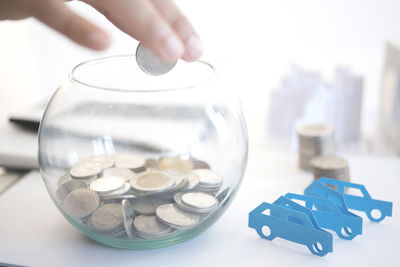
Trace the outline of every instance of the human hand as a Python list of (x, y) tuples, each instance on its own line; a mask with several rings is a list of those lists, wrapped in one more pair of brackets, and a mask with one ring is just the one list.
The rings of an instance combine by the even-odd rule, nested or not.
[[(202, 46), (197, 34), (190, 23), (171, 0), (82, 0), (96, 9), (120, 29), (153, 50), (159, 57), (166, 61), (173, 61), (180, 57), (188, 61), (192, 61), (198, 59), (202, 52)], [(20, 19), (32, 16), (56, 30), (76, 42), (91, 49), (100, 50), (107, 48), (110, 42), (109, 36), (101, 29), (73, 12), (64, 4), (62, 0), (0, 0), (0, 19)]]

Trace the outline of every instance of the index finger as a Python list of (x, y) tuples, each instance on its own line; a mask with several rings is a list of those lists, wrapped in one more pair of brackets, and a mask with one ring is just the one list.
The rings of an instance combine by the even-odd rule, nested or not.
[(91, 5), (106, 16), (111, 22), (123, 31), (141, 42), (147, 47), (151, 48), (161, 59), (171, 62), (174, 61), (183, 55), (184, 51), (184, 46), (181, 40), (153, 5), (152, 3), (147, 0), (121, 0), (117, 1), (101, 0), (83, 0), (87, 3)]
[(65, 35), (72, 40), (91, 49), (102, 50), (108, 46), (110, 42), (108, 35), (102, 30), (93, 24), (73, 12), (60, 0), (41, 0), (39, 1), (30, 1), (30, 3), (34, 17), (35, 17), (55, 30)]

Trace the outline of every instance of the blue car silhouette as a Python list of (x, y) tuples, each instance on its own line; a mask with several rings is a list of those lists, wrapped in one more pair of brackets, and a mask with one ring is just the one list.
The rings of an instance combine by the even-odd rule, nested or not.
[(278, 237), (304, 245), (314, 254), (319, 256), (323, 256), (332, 251), (332, 235), (320, 228), (318, 226), (310, 210), (282, 196), (272, 204), (264, 202), (249, 213), (249, 227), (255, 229), (259, 236), (268, 240), (272, 240), (276, 237)]

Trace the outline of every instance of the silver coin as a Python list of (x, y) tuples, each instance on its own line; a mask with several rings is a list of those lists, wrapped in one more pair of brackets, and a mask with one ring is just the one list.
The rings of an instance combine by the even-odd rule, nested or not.
[(131, 238), (135, 237), (134, 236), (133, 222), (133, 218), (135, 217), (134, 211), (130, 201), (126, 199), (125, 199), (120, 203), (122, 204), (123, 222), (125, 231), (127, 235)]
[(159, 162), (155, 159), (150, 158), (145, 160), (145, 164), (146, 170), (152, 170), (157, 169), (158, 163)]
[(97, 193), (89, 189), (85, 188), (80, 188), (75, 190), (68, 194), (64, 200), (63, 204), (63, 208), (67, 214), (68, 214), (72, 217), (79, 218), (83, 218), (91, 214), (98, 208), (100, 201), (99, 197)]
[(166, 157), (161, 159), (158, 164), (158, 169), (161, 170), (166, 170), (170, 169), (180, 171), (187, 173), (193, 169), (193, 165), (191, 160), (182, 158), (179, 156), (174, 156), (172, 157)]
[(150, 49), (146, 47), (141, 43), (139, 43), (139, 44), (136, 51), (136, 60), (139, 67), (146, 73), (153, 76), (157, 76), (162, 75), (168, 72), (175, 66), (177, 61), (176, 61), (172, 63), (166, 62), (162, 60)]
[(105, 169), (113, 167), (115, 163), (115, 159), (112, 156), (108, 155), (102, 155), (98, 156), (94, 156), (87, 158), (82, 161), (82, 163), (97, 163), (101, 165), (103, 169)]
[(125, 199), (132, 200), (138, 198), (138, 196), (131, 194), (123, 194), (115, 195), (111, 194), (109, 195), (102, 195), (102, 200), (107, 201), (117, 200), (121, 200)]
[(203, 161), (196, 159), (192, 158), (193, 169), (210, 169), (210, 168), (209, 164), (204, 161)]
[(125, 184), (125, 180), (123, 178), (115, 176), (106, 176), (108, 177), (103, 177), (96, 180), (90, 183), (90, 189), (98, 193), (102, 194), (106, 194), (122, 188)]
[(132, 205), (135, 212), (139, 214), (148, 215), (152, 215), (156, 213), (156, 210), (158, 206), (165, 203), (155, 198), (147, 197), (140, 197), (134, 200)]
[(314, 173), (316, 177), (317, 176), (322, 177), (337, 178), (339, 179), (340, 178), (345, 178), (349, 176), (349, 173), (344, 171), (343, 172), (335, 174), (318, 173)]
[(59, 187), (66, 182), (72, 180), (72, 178), (70, 174), (69, 173), (65, 173), (64, 175), (59, 178), (57, 182), (57, 186)]
[(196, 188), (197, 191), (208, 191), (212, 192), (217, 191), (219, 190), (222, 184), (216, 185), (208, 185), (199, 183), (199, 184)]
[(332, 145), (328, 147), (328, 146), (315, 145), (311, 146), (305, 146), (300, 144), (299, 153), (301, 156), (306, 157), (314, 157), (318, 155), (325, 154), (334, 154), (335, 152), (335, 148), (333, 144)]
[(209, 194), (214, 195), (219, 191), (220, 187), (214, 188), (205, 188), (198, 186), (196, 187), (196, 191), (204, 192)]
[(223, 181), (222, 177), (217, 173), (209, 169), (196, 169), (192, 171), (197, 174), (199, 177), (200, 181), (200, 185), (204, 187), (215, 187), (221, 185)]
[(311, 164), (310, 166), (309, 161), (299, 160), (298, 167), (303, 170), (307, 171), (311, 171), (312, 169)]
[(313, 158), (310, 163), (313, 168), (321, 169), (326, 170), (336, 170), (346, 168), (348, 167), (348, 163), (347, 160), (341, 157), (337, 156), (321, 156), (319, 157)]
[(178, 191), (179, 190), (186, 186), (187, 182), (187, 175), (183, 172), (175, 170), (165, 170), (164, 173), (168, 175), (173, 179), (175, 180), (175, 186), (173, 189), (174, 191)]
[(179, 192), (174, 195), (174, 200), (176, 205), (181, 209), (189, 212), (200, 213), (208, 213), (214, 209), (215, 207), (208, 208), (202, 209), (196, 208), (189, 206), (182, 202), (182, 195), (186, 193), (182, 192)]
[(190, 206), (194, 208), (201, 209), (205, 209), (212, 208), (218, 205), (218, 200), (213, 196), (209, 194), (202, 192), (189, 192), (182, 195), (182, 201), (185, 205)]
[(317, 136), (332, 135), (333, 133), (333, 129), (331, 126), (323, 124), (305, 124), (307, 125), (302, 125), (297, 128), (297, 133), (302, 136), (310, 137)]
[(316, 180), (322, 177), (325, 177), (338, 180), (345, 181), (350, 181), (350, 177), (346, 175), (347, 176), (337, 176), (331, 177), (333, 176), (319, 175), (314, 175), (314, 179), (316, 179)]
[(111, 233), (120, 230), (123, 226), (123, 212), (122, 205), (118, 203), (111, 203), (100, 206), (91, 216), (90, 219), (90, 225), (96, 232), (105, 233)]
[(324, 147), (331, 147), (334, 140), (334, 137), (332, 133), (331, 135), (323, 136), (312, 136), (306, 137), (299, 135), (298, 134), (298, 138), (299, 144), (305, 147), (313, 147), (317, 146)]
[[(113, 232), (109, 233), (107, 233), (107, 235), (111, 235), (115, 237), (124, 238), (126, 234), (126, 230), (123, 228), (121, 228)], [(130, 238), (134, 238), (136, 237), (135, 235)]]
[(164, 236), (168, 235), (171, 230), (171, 227), (162, 223), (157, 220), (156, 216), (152, 215), (151, 216), (145, 215), (141, 215), (137, 217), (136, 217), (134, 221), (134, 225), (136, 230), (137, 230), (139, 235), (147, 239), (154, 238), (160, 238)]
[(175, 180), (166, 174), (162, 172), (158, 171), (147, 171), (139, 174), (134, 178), (130, 182), (133, 189), (139, 192), (150, 193), (157, 193), (169, 190), (175, 186)]
[(115, 161), (115, 167), (129, 169), (137, 173), (137, 172), (141, 172), (145, 170), (145, 159), (135, 154), (116, 154), (114, 155)]
[(126, 181), (128, 181), (135, 177), (136, 175), (136, 173), (129, 169), (116, 167), (112, 167), (114, 168), (110, 168), (103, 171), (103, 177), (110, 176), (117, 176), (122, 178)]
[(68, 194), (75, 190), (79, 188), (87, 188), (88, 186), (85, 182), (78, 180), (70, 180), (64, 183), (57, 189), (56, 194), (57, 199), (62, 203)]
[(164, 201), (164, 203), (170, 203), (174, 200), (173, 199), (175, 192), (172, 188), (171, 190), (164, 192), (151, 195), (151, 197), (159, 199)]
[(307, 171), (312, 170), (311, 163), (310, 161), (314, 158), (323, 155), (334, 155), (336, 150), (335, 147), (333, 132), (333, 128), (331, 126), (322, 124), (308, 124), (306, 125), (302, 125), (297, 128), (298, 137), (299, 145), (299, 159), (298, 166), (302, 169)]
[(70, 173), (73, 178), (80, 179), (85, 179), (95, 177), (102, 173), (103, 168), (102, 168), (101, 164), (97, 163), (91, 163), (87, 162), (85, 163), (79, 163), (72, 168), (71, 167)]
[(229, 198), (230, 196), (230, 188), (228, 188), (230, 187), (226, 188), (215, 197), (217, 198), (219, 203), (221, 204), (224, 200)]
[[(138, 238), (146, 240), (157, 240), (159, 239), (168, 237), (173, 235), (176, 231), (177, 230), (170, 227), (171, 230), (165, 234), (164, 235), (156, 236), (151, 235), (147, 235), (143, 233), (136, 231)], [(161, 223), (160, 221), (159, 223)]]
[(121, 195), (127, 194), (131, 189), (131, 187), (130, 183), (126, 182), (125, 182), (123, 186), (121, 188), (108, 192), (103, 193), (97, 192), (101, 195), (102, 199), (105, 197), (111, 197)]
[(194, 226), (198, 223), (200, 219), (199, 215), (192, 213), (187, 212), (180, 209), (176, 206), (173, 204), (165, 204), (160, 206), (159, 206), (156, 211), (156, 215), (158, 219), (159, 219), (164, 223), (172, 227), (180, 229), (190, 228)]
[(334, 139), (333, 135), (332, 135), (328, 137), (314, 137), (306, 139), (304, 139), (304, 137), (299, 136), (299, 138), (298, 140), (300, 145), (305, 148), (308, 147), (315, 147), (328, 148), (332, 147)]
[(182, 190), (185, 191), (193, 190), (199, 183), (200, 181), (199, 175), (198, 175), (192, 171), (187, 174), (188, 183), (187, 184)]

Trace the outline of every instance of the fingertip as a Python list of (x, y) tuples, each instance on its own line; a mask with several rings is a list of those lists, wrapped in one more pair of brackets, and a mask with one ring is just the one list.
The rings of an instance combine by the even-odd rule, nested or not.
[(182, 42), (175, 36), (170, 36), (166, 38), (164, 43), (161, 49), (161, 54), (160, 52), (161, 59), (167, 62), (174, 62), (184, 54), (185, 48)]
[(86, 44), (85, 45), (89, 48), (100, 51), (105, 49), (108, 48), (111, 42), (109, 35), (104, 32), (100, 30), (92, 30), (88, 35)]
[(185, 52), (182, 58), (187, 61), (194, 61), (201, 57), (203, 51), (203, 47), (201, 42), (199, 38), (195, 35), (191, 35), (187, 40), (185, 44)]

